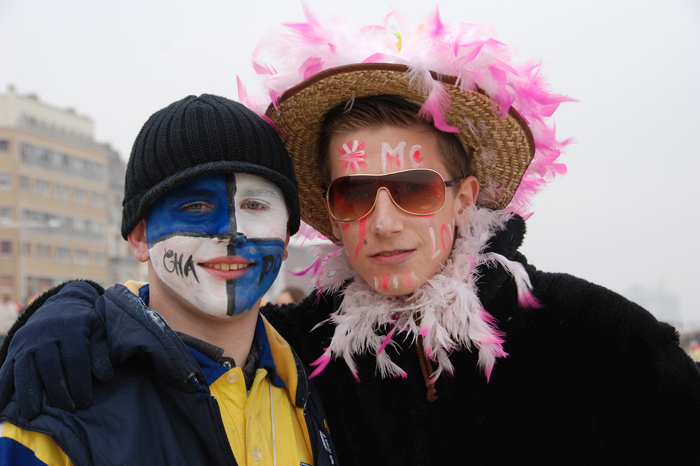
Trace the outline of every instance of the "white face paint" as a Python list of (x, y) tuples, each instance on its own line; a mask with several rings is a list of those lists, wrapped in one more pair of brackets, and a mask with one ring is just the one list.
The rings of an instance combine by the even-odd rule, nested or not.
[(251, 309), (271, 286), (279, 272), (284, 255), (288, 215), (283, 194), (279, 188), (268, 180), (249, 174), (215, 174), (197, 178), (173, 189), (160, 197), (151, 210), (146, 220), (149, 251), (153, 268), (159, 280), (151, 283), (151, 287), (164, 285), (183, 300), (205, 313), (219, 317), (234, 315)]

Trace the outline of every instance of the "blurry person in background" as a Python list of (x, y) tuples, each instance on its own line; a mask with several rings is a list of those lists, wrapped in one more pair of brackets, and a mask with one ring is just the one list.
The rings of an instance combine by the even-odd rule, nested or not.
[(275, 304), (282, 305), (286, 304), (297, 303), (303, 300), (307, 295), (305, 291), (297, 287), (291, 286), (287, 287), (280, 292), (275, 301)]

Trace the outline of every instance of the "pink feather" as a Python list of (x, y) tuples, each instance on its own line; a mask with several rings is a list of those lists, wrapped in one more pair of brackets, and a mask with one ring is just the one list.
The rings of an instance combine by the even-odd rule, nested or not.
[(316, 57), (310, 57), (301, 65), (299, 69), (299, 73), (303, 76), (303, 79), (307, 79), (312, 76), (316, 74), (323, 69), (323, 59)]
[(331, 361), (331, 351), (329, 347), (319, 358), (310, 364), (310, 366), (319, 366), (309, 375), (309, 379), (314, 378), (324, 370)]
[(533, 308), (535, 309), (543, 307), (543, 304), (529, 291), (525, 291), (518, 294), (518, 303), (521, 308)]
[(248, 97), (247, 90), (245, 86), (242, 82), (239, 76), (236, 77), (237, 81), (238, 95), (239, 102), (245, 103), (246, 102)]
[(435, 14), (429, 17), (427, 21), (428, 26), (428, 34), (431, 39), (434, 40), (442, 38), (445, 34), (445, 28), (440, 16), (438, 7), (436, 9)]
[(451, 133), (459, 132), (459, 128), (449, 125), (446, 120), (445, 114), (447, 105), (449, 107), (449, 95), (442, 85), (439, 83), (433, 83), (432, 88), (428, 97), (418, 113), (419, 116), (424, 117), (430, 117), (433, 121), (434, 126), (439, 130), (444, 132)]
[(397, 327), (393, 327), (388, 333), (377, 351), (377, 354), (380, 354), (386, 347), (390, 341)]

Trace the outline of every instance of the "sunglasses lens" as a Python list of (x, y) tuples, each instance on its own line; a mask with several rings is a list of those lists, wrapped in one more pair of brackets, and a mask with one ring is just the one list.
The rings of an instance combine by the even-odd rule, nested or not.
[(386, 188), (394, 201), (400, 208), (410, 213), (419, 215), (437, 212), (444, 205), (445, 191), (444, 181), (438, 173), (430, 170), (417, 169), (398, 172), (383, 176), (348, 176), (338, 178), (332, 182), (328, 191), (327, 202), (333, 217), (341, 221), (352, 221), (363, 217), (368, 214), (373, 207), (377, 193), (380, 187)]
[(395, 202), (403, 209), (414, 214), (427, 214), (436, 212), (441, 208), (444, 202), (445, 192), (444, 182), (438, 173), (428, 170), (410, 170), (390, 175), (391, 180), (387, 182), (387, 186)]
[(333, 181), (328, 192), (328, 204), (332, 215), (337, 219), (341, 221), (352, 221), (367, 215), (373, 206), (376, 194), (378, 188), (377, 179), (373, 177), (354, 176), (339, 178)]

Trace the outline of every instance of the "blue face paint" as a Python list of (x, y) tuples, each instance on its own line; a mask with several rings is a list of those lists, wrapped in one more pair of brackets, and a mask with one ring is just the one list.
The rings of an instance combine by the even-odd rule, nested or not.
[[(229, 215), (229, 196), (225, 174), (212, 174), (196, 178), (176, 187), (162, 195), (154, 204), (146, 218), (147, 227), (147, 239), (149, 246), (158, 241), (174, 235), (180, 235), (210, 237), (225, 235), (231, 235), (231, 223)], [(197, 203), (209, 205), (210, 210), (198, 209)], [(232, 180), (231, 184), (235, 187), (235, 182), (233, 176), (229, 176)], [(235, 231), (235, 222), (233, 226)]]
[(284, 237), (287, 233), (287, 213), (283, 195), (278, 187), (263, 178), (246, 174), (227, 175), (215, 174), (197, 178), (175, 188), (157, 200), (146, 219), (147, 233), (151, 263), (160, 281), (203, 312), (218, 316), (236, 315), (252, 308), (268, 290), (279, 273), (285, 250)]
[(252, 261), (255, 265), (242, 277), (236, 280), (227, 281), (227, 291), (229, 299), (229, 315), (237, 314), (250, 307), (250, 302), (255, 303), (269, 290), (280, 271), (284, 252), (284, 243), (277, 241), (264, 242), (249, 241), (233, 245), (236, 255)]

